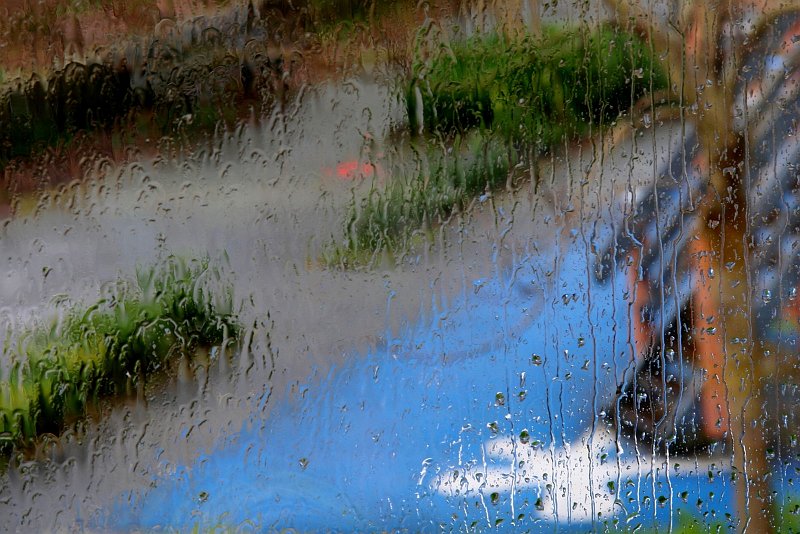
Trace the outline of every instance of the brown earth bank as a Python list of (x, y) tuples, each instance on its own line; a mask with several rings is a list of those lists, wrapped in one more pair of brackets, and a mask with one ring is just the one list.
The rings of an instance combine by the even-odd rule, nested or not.
[(6, 76), (50, 69), (61, 65), (65, 55), (81, 55), (89, 57), (120, 40), (124, 36), (152, 34), (162, 19), (169, 19), (178, 23), (198, 17), (215, 17), (235, 7), (238, 2), (227, 0), (6, 0), (0, 8), (0, 47), (3, 51), (2, 67), (6, 72)]
[[(377, 10), (372, 2), (344, 2), (350, 9), (333, 9), (343, 2), (293, 3), (279, 0), (206, 2), (154, 0), (119, 2), (111, 0), (53, 0), (41, 2), (14, 0), (0, 8), (7, 15), (0, 25), (0, 47), (10, 52), (2, 57), (0, 69), (15, 76), (0, 83), (0, 217), (14, 216), (33, 194), (92, 175), (101, 176), (107, 167), (142, 157), (191, 150), (241, 121), (260, 121), (269, 111), (285, 104), (294, 92), (308, 83), (367, 72), (374, 75), (376, 66), (394, 72), (409, 69), (414, 32), (424, 15), (407, 2), (387, 3)], [(343, 19), (330, 18), (335, 10)]]

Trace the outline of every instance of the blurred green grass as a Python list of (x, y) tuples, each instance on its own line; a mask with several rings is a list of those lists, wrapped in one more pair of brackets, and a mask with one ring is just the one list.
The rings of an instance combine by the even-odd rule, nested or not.
[[(84, 415), (88, 406), (100, 399), (124, 393), (141, 380), (165, 367), (170, 359), (180, 354), (190, 356), (199, 348), (223, 345), (233, 341), (240, 331), (233, 312), (232, 288), (220, 280), (219, 271), (210, 267), (208, 260), (190, 261), (171, 257), (161, 264), (137, 270), (135, 284), (120, 281), (101, 299), (90, 306), (71, 306), (64, 301), (58, 305), (59, 319), (38, 324), (17, 336), (14, 346), (5, 346), (5, 354), (12, 353), (13, 363), (7, 377), (0, 377), (0, 452), (5, 453), (34, 444), (37, 437), (45, 433), (58, 434), (69, 424)], [(211, 294), (207, 286), (211, 278), (222, 288), (219, 294)]]
[(343, 242), (332, 246), (323, 256), (326, 264), (346, 267), (373, 263), (381, 252), (402, 250), (416, 237), (465, 207), (476, 197), (507, 185), (513, 167), (525, 160), (586, 135), (597, 132), (632, 107), (641, 96), (667, 87), (667, 76), (644, 42), (632, 35), (604, 27), (589, 33), (577, 29), (547, 28), (541, 38), (527, 37), (514, 40), (494, 34), (480, 35), (437, 48), (433, 55), (417, 54), (410, 80), (405, 83), (405, 101), (411, 133), (421, 135), (417, 172), (398, 171), (380, 187), (373, 187), (364, 199), (352, 202), (345, 224)]
[(343, 243), (334, 245), (325, 252), (324, 263), (332, 266), (351, 267), (370, 263), (383, 251), (399, 251), (407, 247), (416, 236), (426, 233), (449, 218), (454, 212), (463, 211), (477, 196), (503, 186), (508, 182), (510, 171), (518, 161), (518, 154), (501, 136), (475, 132), (469, 135), (458, 136), (449, 147), (433, 142), (423, 141), (418, 148), (416, 163), (412, 169), (404, 169), (391, 176), (384, 186), (372, 188), (364, 198), (352, 201), (346, 219)]
[(668, 87), (666, 73), (644, 42), (633, 35), (605, 27), (592, 32), (551, 27), (546, 29), (540, 39), (529, 36), (515, 40), (495, 35), (481, 35), (440, 48), (432, 57), (418, 58), (414, 63), (412, 77), (406, 88), (406, 107), (412, 132), (451, 133), (476, 128), (490, 129), (512, 140), (534, 146), (540, 151), (588, 133), (610, 123), (647, 93)]

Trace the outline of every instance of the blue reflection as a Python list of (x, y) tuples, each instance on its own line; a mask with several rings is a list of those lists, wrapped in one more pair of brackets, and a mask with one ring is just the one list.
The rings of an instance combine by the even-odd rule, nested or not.
[(106, 519), (108, 527), (126, 529), (231, 527), (258, 530), (293, 527), (303, 531), (408, 529), (414, 531), (486, 529), (493, 526), (507, 531), (586, 530), (616, 525), (625, 530), (642, 525), (666, 524), (683, 514), (725, 524), (734, 510), (728, 451), (685, 458), (668, 458), (652, 452), (649, 446), (617, 438), (615, 427), (602, 416), (613, 404), (618, 387), (633, 370), (623, 276), (600, 285), (589, 270), (594, 261), (576, 241), (555, 269), (534, 258), (527, 258), (515, 272), (476, 282), (468, 293), (436, 315), (436, 319), (389, 343), (386, 349), (352, 360), (300, 396), (276, 401), (265, 418), (255, 408), (251, 427), (226, 445), (154, 483), (154, 488), (131, 503), (120, 504)]

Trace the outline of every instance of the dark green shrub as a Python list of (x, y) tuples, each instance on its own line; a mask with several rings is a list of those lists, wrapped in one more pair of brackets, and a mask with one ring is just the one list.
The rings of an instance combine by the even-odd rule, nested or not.
[(314, 21), (353, 19), (365, 19), (376, 4), (380, 4), (380, 0), (308, 0), (307, 2), (309, 11)]
[[(11, 159), (29, 156), (47, 147), (69, 142), (77, 133), (126, 124), (127, 119), (141, 110), (152, 111), (154, 128), (162, 135), (213, 130), (219, 122), (233, 123), (240, 104), (250, 98), (268, 99), (275, 91), (274, 83), (282, 80), (282, 69), (278, 62), (270, 61), (263, 39), (252, 37), (260, 28), (254, 28), (249, 24), (242, 26), (221, 20), (197, 21), (191, 41), (178, 36), (161, 39), (151, 38), (143, 43), (129, 43), (127, 51), (119, 50), (110, 54), (106, 62), (89, 64), (71, 63), (52, 72), (44, 79), (34, 75), (29, 79), (0, 89), (0, 171)], [(218, 30), (213, 24), (218, 24), (225, 32)], [(136, 121), (127, 121), (129, 127)]]
[(650, 91), (667, 88), (667, 75), (647, 45), (634, 35), (623, 33), (610, 28), (604, 28), (587, 36), (571, 34), (570, 52), (559, 56), (559, 74), (566, 88), (571, 88), (570, 100), (578, 120), (582, 123), (609, 123)]

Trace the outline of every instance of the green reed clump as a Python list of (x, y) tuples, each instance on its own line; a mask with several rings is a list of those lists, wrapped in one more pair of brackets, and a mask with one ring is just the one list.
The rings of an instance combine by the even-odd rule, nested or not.
[(414, 234), (444, 221), (457, 211), (463, 210), (476, 196), (506, 184), (512, 167), (517, 163), (517, 153), (498, 136), (475, 135), (457, 139), (452, 147), (448, 148), (431, 144), (424, 149), (415, 171), (410, 174), (394, 176), (383, 188), (374, 188), (360, 203), (352, 202), (345, 226), (343, 245), (334, 247), (326, 259), (329, 264), (345, 265), (364, 263), (377, 252), (385, 250), (399, 250), (408, 245)]
[(550, 28), (539, 40), (529, 37), (513, 41), (496, 35), (478, 36), (438, 50), (433, 57), (416, 60), (413, 69), (413, 78), (406, 89), (406, 101), (411, 130), (415, 133), (421, 131), (451, 133), (474, 128), (487, 128), (540, 149), (546, 149), (564, 140), (587, 133), (590, 127), (609, 123), (649, 91), (666, 88), (667, 76), (647, 45), (633, 35), (606, 27), (588, 34), (577, 31)]
[[(223, 345), (236, 338), (239, 328), (233, 312), (231, 288), (220, 281), (219, 271), (209, 267), (208, 260), (188, 262), (171, 257), (160, 266), (137, 270), (135, 284), (120, 282), (101, 299), (89, 307), (67, 307), (63, 302), (59, 306), (61, 319), (41, 324), (18, 336), (15, 349), (5, 351), (14, 353), (14, 362), (8, 377), (0, 377), (0, 452), (8, 453), (16, 446), (29, 446), (43, 433), (58, 433), (71, 422), (84, 415), (88, 406), (99, 399), (123, 393), (150, 374), (162, 369), (172, 357), (180, 354), (191, 355), (197, 348)], [(216, 282), (221, 293), (211, 294), (208, 282)]]

